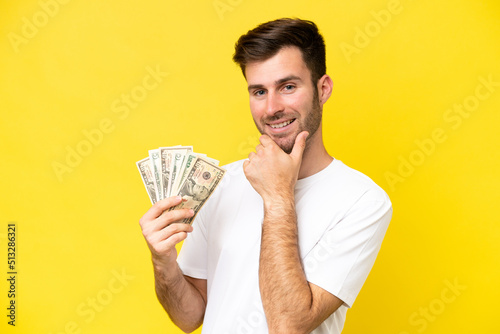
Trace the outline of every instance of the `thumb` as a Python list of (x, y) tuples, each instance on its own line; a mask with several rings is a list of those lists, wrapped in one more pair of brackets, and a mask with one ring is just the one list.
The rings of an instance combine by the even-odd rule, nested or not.
[(292, 151), (290, 154), (294, 159), (299, 159), (299, 161), (302, 157), (302, 155), (306, 145), (306, 139), (309, 135), (308, 131), (304, 131), (298, 134), (297, 136)]

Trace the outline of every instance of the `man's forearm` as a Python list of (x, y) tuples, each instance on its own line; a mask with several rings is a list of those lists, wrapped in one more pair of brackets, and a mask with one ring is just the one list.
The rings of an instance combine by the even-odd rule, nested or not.
[(181, 329), (185, 332), (189, 333), (195, 330), (202, 324), (205, 311), (206, 302), (201, 294), (191, 283), (186, 280), (176, 262), (175, 266), (167, 271), (162, 266), (154, 264), (155, 286), (157, 296), (160, 302), (168, 314), (171, 320)]
[(270, 333), (303, 333), (308, 328), (303, 328), (301, 324), (309, 324), (308, 318), (312, 302), (312, 295), (301, 264), (298, 243), (298, 232), (293, 194), (291, 195), (265, 202), (265, 210), (262, 234), (259, 274), (259, 280), (262, 299)]

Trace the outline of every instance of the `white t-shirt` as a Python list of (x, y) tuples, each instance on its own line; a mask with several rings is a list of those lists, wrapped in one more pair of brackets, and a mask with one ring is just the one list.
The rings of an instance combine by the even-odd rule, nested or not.
[[(392, 204), (385, 192), (365, 175), (348, 167), (338, 160), (334, 160), (329, 166), (314, 175), (297, 181), (295, 189), (295, 196), (300, 255), (307, 280), (338, 297), (345, 303), (317, 328), (312, 334), (341, 333), (344, 323), (347, 309), (351, 307), (374, 263), (392, 215)], [(178, 258), (178, 263), (183, 273), (194, 278), (207, 279), (207, 290), (208, 298), (202, 333), (207, 334), (255, 334), (268, 333), (267, 325), (259, 289), (258, 279), (261, 233), (263, 218), (263, 200), (252, 187), (244, 174), (241, 160), (226, 166), (227, 172), (222, 182), (196, 217), (193, 230), (184, 242)]]

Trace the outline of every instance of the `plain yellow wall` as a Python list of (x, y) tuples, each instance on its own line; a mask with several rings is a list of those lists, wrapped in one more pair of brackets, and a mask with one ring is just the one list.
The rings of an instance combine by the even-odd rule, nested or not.
[(18, 333), (181, 333), (170, 322), (155, 297), (149, 253), (137, 223), (150, 204), (134, 162), (147, 156), (147, 150), (161, 146), (188, 145), (224, 163), (245, 158), (259, 138), (250, 115), (245, 82), (238, 67), (232, 63), (233, 45), (239, 36), (260, 23), (280, 17), (299, 17), (316, 21), (327, 43), (327, 68), (334, 81), (334, 92), (323, 113), (326, 148), (334, 157), (370, 176), (390, 194), (395, 213), (377, 262), (348, 316), (344, 333), (414, 334), (419, 333), (498, 333), (499, 261), (500, 256), (498, 219), (500, 151), (500, 5), (497, 0), (417, 1), (408, 0), (330, 1), (254, 1), (242, 0), (164, 1), (31, 0), (2, 2), (0, 14), (0, 145), (1, 149), (0, 248), (1, 277), (7, 277), (7, 223), (17, 223), (17, 327), (7, 325), (7, 279), (0, 279), (1, 332)]

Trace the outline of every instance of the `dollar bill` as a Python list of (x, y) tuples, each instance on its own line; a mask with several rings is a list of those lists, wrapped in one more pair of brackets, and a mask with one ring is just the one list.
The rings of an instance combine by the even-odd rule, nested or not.
[(169, 196), (173, 195), (172, 191), (175, 184), (175, 181), (178, 175), (180, 174), (182, 165), (185, 157), (188, 153), (188, 152), (192, 152), (192, 147), (182, 147), (184, 148), (171, 150), (169, 154), (172, 154), (172, 167), (170, 175), (170, 178), (169, 183), (170, 181), (169, 190)]
[(195, 213), (193, 217), (183, 220), (182, 223), (191, 224), (199, 211), (219, 184), (225, 173), (225, 169), (215, 165), (201, 157), (198, 157), (194, 160), (193, 165), (185, 179), (182, 183), (177, 194), (183, 198), (182, 202), (176, 206), (169, 209), (169, 211), (182, 208), (193, 209)]
[(161, 176), (163, 180), (163, 184), (164, 198), (170, 197), (172, 193), (172, 189), (177, 175), (181, 169), (184, 160), (186, 155), (193, 151), (192, 146), (176, 146), (174, 147), (161, 147), (159, 148), (161, 159), (162, 170), (161, 171)]
[(149, 150), (149, 154), (150, 162), (152, 165), (153, 173), (155, 181), (156, 192), (157, 196), (157, 200), (160, 200), (164, 198), (163, 193), (162, 178), (160, 177), (161, 173), (161, 165), (160, 154), (159, 149), (155, 149), (153, 150)]
[(217, 166), (221, 165), (220, 164), (220, 161), (217, 160), (209, 157), (206, 157), (204, 158), (213, 164)]
[(206, 154), (191, 152), (193, 153), (188, 153), (184, 159), (183, 165), (182, 165), (180, 170), (183, 172), (180, 175), (180, 177), (176, 178), (174, 186), (172, 188), (172, 194), (175, 194), (179, 192), (180, 186), (186, 178), (186, 177), (189, 173), (194, 165), (195, 164), (193, 164), (197, 157), (201, 157), (203, 158), (214, 165), (218, 166), (219, 165), (219, 161), (208, 157), (207, 156)]
[(183, 181), (193, 166), (193, 162), (195, 161), (197, 157), (202, 157), (207, 155), (191, 152), (184, 157), (184, 159), (183, 163), (180, 169), (181, 173), (179, 173), (179, 177), (176, 178), (174, 183), (172, 186), (171, 192), (172, 194), (176, 194), (182, 181)]
[(161, 173), (162, 183), (163, 196), (164, 198), (168, 197), (169, 193), (170, 179), (170, 175), (172, 167), (172, 155), (170, 154), (169, 153), (172, 148), (168, 147), (161, 147), (159, 148), (160, 152), (160, 156), (162, 169)]
[(141, 160), (136, 163), (142, 178), (142, 180), (146, 189), (152, 204), (156, 203), (157, 199), (156, 189), (155, 182), (156, 182), (150, 161), (149, 157)]

